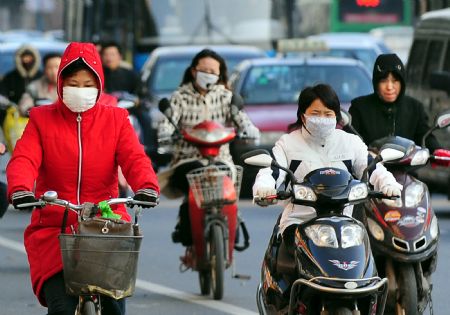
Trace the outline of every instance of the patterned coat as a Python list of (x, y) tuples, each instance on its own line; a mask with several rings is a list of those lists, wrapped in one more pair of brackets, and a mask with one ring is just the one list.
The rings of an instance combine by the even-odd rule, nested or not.
[[(228, 90), (222, 85), (215, 85), (203, 96), (195, 90), (191, 82), (183, 85), (173, 93), (170, 101), (173, 111), (172, 120), (180, 129), (193, 127), (197, 124), (205, 120), (211, 120), (216, 121), (224, 125), (236, 125), (239, 134), (249, 134), (250, 129), (257, 130), (245, 112), (240, 111), (233, 123), (230, 112), (230, 105), (232, 96), (232, 92)], [(174, 157), (171, 164), (176, 165), (184, 160), (197, 159), (201, 159), (200, 153), (196, 147), (181, 139), (174, 144)], [(159, 138), (169, 137), (174, 133), (175, 129), (167, 119), (163, 119), (158, 126), (158, 134)], [(230, 153), (228, 144), (221, 146), (219, 159), (232, 163), (232, 159)]]

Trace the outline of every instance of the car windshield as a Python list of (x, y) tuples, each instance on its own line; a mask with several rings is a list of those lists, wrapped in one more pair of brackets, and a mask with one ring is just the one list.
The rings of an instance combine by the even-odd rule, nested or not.
[[(150, 75), (149, 86), (149, 90), (156, 94), (161, 94), (172, 93), (181, 83), (184, 72), (191, 62), (193, 56), (189, 56), (175, 57), (171, 56), (170, 58), (160, 58), (156, 63)], [(247, 58), (247, 56), (239, 56), (229, 55), (231, 56), (222, 55), (226, 62), (228, 70), (228, 74), (230, 74), (237, 64)], [(249, 55), (248, 58), (255, 57)]]
[(351, 49), (337, 48), (333, 48), (328, 51), (322, 52), (317, 53), (318, 56), (323, 55), (329, 56), (338, 57), (350, 58), (362, 61), (368, 70), (372, 71), (377, 55), (376, 51), (372, 49)]
[(241, 90), (241, 94), (247, 105), (264, 103), (277, 104), (281, 104), (296, 103), (300, 92), (304, 87), (313, 85), (319, 83), (326, 83), (332, 86), (335, 90), (341, 102), (346, 103), (350, 102), (353, 98), (371, 93), (373, 88), (369, 77), (365, 71), (359, 67), (342, 65), (271, 65), (269, 66), (255, 66), (251, 68), (245, 79), (243, 86)]

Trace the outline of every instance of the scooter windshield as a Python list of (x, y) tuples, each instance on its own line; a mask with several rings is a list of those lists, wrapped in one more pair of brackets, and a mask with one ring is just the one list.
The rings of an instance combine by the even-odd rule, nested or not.
[(319, 189), (324, 188), (322, 189), (333, 187), (337, 188), (338, 187), (347, 186), (352, 179), (352, 176), (347, 170), (335, 168), (321, 168), (313, 171), (306, 175), (304, 181), (315, 187)]

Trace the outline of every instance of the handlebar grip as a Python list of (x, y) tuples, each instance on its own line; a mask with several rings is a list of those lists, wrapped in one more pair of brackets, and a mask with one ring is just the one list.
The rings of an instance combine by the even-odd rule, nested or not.
[(17, 205), (18, 208), (24, 208), (37, 207), (41, 207), (45, 205), (46, 204), (41, 201), (35, 201), (37, 202), (25, 203)]
[(383, 193), (379, 191), (370, 191), (369, 194), (369, 198), (387, 199), (394, 200), (400, 197), (401, 196), (388, 196)]
[(450, 161), (450, 157), (440, 156), (433, 155), (432, 157), (431, 155), (431, 160), (442, 161)]
[(278, 192), (277, 193), (277, 199), (281, 200), (285, 200), (288, 199), (292, 197), (292, 192), (290, 191), (280, 191)]

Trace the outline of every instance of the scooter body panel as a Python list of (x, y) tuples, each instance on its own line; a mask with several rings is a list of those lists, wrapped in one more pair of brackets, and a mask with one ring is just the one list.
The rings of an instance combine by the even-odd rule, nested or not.
[[(383, 241), (380, 241), (371, 236), (371, 241), (373, 249), (376, 254), (387, 254), (397, 260), (405, 262), (411, 262), (424, 260), (433, 255), (437, 247), (438, 237), (433, 238), (430, 232), (430, 224), (434, 214), (430, 201), (430, 195), (427, 186), (409, 174), (401, 171), (392, 171), (397, 181), (404, 186), (401, 198), (401, 204), (397, 202), (397, 206), (385, 201), (373, 199), (366, 204), (366, 212), (367, 216), (376, 222), (383, 229), (384, 235)], [(407, 208), (405, 198), (408, 187), (423, 187), (420, 189), (422, 197), (418, 198), (417, 202)]]
[[(235, 238), (235, 234), (237, 222), (237, 211), (238, 213), (237, 203), (227, 204), (218, 206), (218, 212), (215, 216), (211, 214), (211, 209), (205, 209), (198, 206), (193, 195), (192, 188), (189, 191), (189, 212), (193, 245), (194, 246), (197, 265), (194, 269), (200, 268), (205, 265), (205, 239), (209, 234), (209, 224), (210, 220), (219, 220), (227, 228), (224, 232), (224, 236), (228, 236), (228, 255), (229, 259), (228, 263), (232, 262)], [(225, 200), (236, 200), (236, 193), (233, 182), (230, 177), (225, 177), (223, 185), (224, 197)]]
[[(346, 216), (334, 216), (330, 217), (325, 217), (314, 219), (305, 224), (300, 225), (296, 236), (297, 248), (301, 251), (297, 256), (300, 260), (302, 265), (314, 267), (310, 269), (306, 267), (310, 272), (309, 276), (324, 276), (332, 278), (337, 278), (358, 279), (362, 278), (368, 273), (373, 277), (373, 272), (367, 268), (368, 263), (371, 258), (371, 254), (369, 240), (364, 228), (359, 222)], [(307, 227), (316, 224), (322, 224), (330, 226), (337, 232), (338, 248), (322, 247), (315, 245), (313, 241), (309, 239), (305, 231)], [(341, 230), (343, 226), (357, 225), (364, 232), (364, 236), (360, 245), (342, 248)]]

